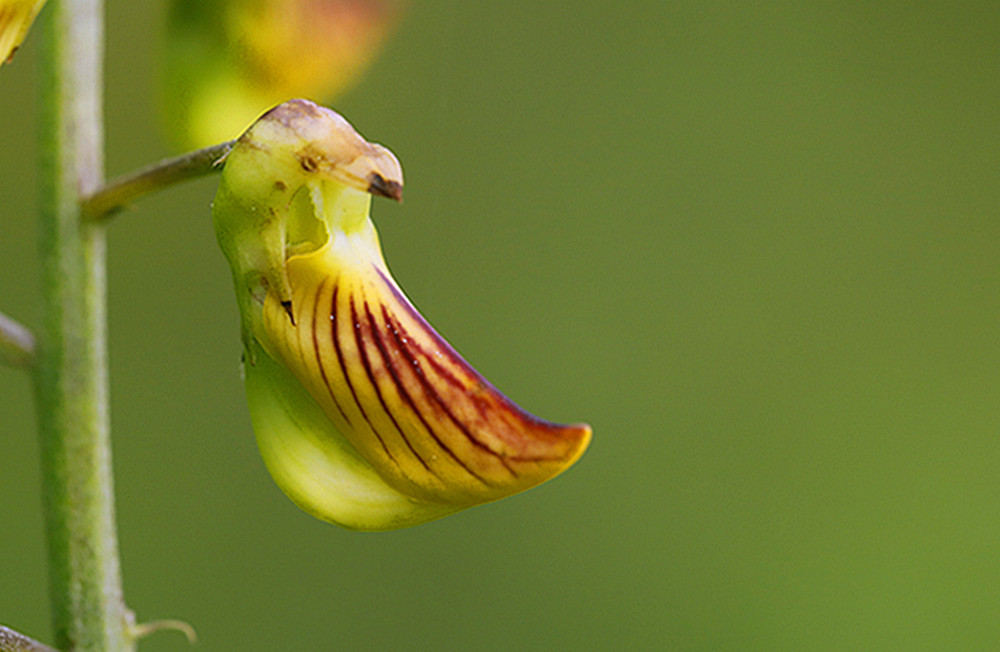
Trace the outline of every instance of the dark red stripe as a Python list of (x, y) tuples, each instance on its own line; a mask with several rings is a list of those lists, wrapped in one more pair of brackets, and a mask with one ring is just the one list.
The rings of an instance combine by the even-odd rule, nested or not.
[[(433, 355), (422, 347), (418, 341), (414, 340), (398, 322), (393, 322), (392, 327), (397, 335), (401, 335), (405, 340), (410, 350), (417, 353), (434, 368), (435, 374), (442, 377), (461, 392), (468, 393), (464, 379), (458, 377), (437, 358), (439, 353), (448, 358), (455, 366), (467, 370), (468, 375), (487, 393), (497, 402), (502, 404), (503, 408), (513, 412), (525, 422), (547, 424), (533, 415), (528, 413), (498, 390), (457, 352), (445, 339), (439, 336), (433, 328), (413, 306), (405, 296), (381, 270), (376, 267), (380, 275), (389, 287), (398, 303), (410, 317), (425, 329), (435, 334), (435, 340), (438, 346)], [(489, 405), (470, 397), (480, 414), (487, 420), (486, 409)]]
[[(320, 317), (319, 305), (320, 297), (330, 278), (327, 277), (322, 280), (318, 287), (314, 300), (314, 310), (312, 334), (312, 338), (314, 354), (319, 371), (324, 384), (333, 403), (344, 420), (348, 427), (353, 427), (349, 418), (337, 399), (334, 391), (329, 381), (324, 367), (317, 336), (318, 328), (317, 322)], [(328, 317), (332, 323), (335, 319), (335, 303), (331, 303), (331, 313)], [(334, 291), (334, 302), (336, 297), (336, 291)]]
[[(433, 328), (413, 306), (405, 295), (401, 292), (392, 279), (377, 266), (373, 266), (396, 300), (396, 302), (408, 315), (424, 329), (438, 335)], [(488, 381), (481, 377), (448, 342), (439, 336), (435, 338), (439, 344), (440, 353), (448, 357), (460, 367), (465, 367), (471, 369), (475, 376), (484, 383), (488, 385)], [(460, 387), (464, 387), (460, 380), (452, 376), (450, 372), (445, 372), (449, 380)], [(392, 328), (398, 328), (398, 322), (393, 322)]]
[[(374, 318), (366, 301), (366, 313), (373, 341), (381, 356), (385, 367), (389, 373), (402, 399), (409, 407), (417, 417), (436, 444), (463, 469), (478, 480), (488, 485), (490, 484), (487, 480), (476, 473), (461, 460), (456, 453), (452, 451), (438, 435), (416, 405), (406, 388), (394, 364), (382, 337), (380, 329), (376, 327)], [(401, 435), (406, 439), (406, 434), (399, 427), (393, 416), (393, 422), (400, 431)], [(391, 414), (386, 407), (387, 413)]]
[[(504, 408), (495, 408), (493, 403), (487, 400), (478, 400), (470, 395), (469, 398), (485, 421), (489, 421), (488, 411), (495, 409), (513, 409), (524, 421), (528, 421), (532, 425), (539, 425), (549, 432), (555, 433), (565, 430), (566, 426), (543, 420), (525, 411), (499, 392), (491, 385), (484, 381), (481, 385), (483, 392), (490, 394), (493, 398), (504, 402)], [(397, 321), (387, 325), (399, 342), (405, 341), (411, 349), (416, 349), (422, 357), (424, 362), (429, 364), (436, 371), (441, 369), (441, 363), (425, 352)], [(498, 456), (506, 465), (506, 461), (523, 463), (530, 462), (550, 462), (563, 460), (565, 455), (543, 456)], [(459, 388), (463, 393), (468, 393), (463, 383)], [(411, 354), (407, 358), (416, 362), (416, 355)], [(452, 416), (452, 420), (461, 427), (456, 418)], [(515, 470), (508, 467), (511, 472), (517, 475)], [(475, 378), (479, 380), (481, 376), (477, 374)]]
[[(355, 390), (348, 373), (338, 336), (339, 326), (340, 320), (336, 319), (336, 314), (338, 302), (339, 285), (335, 285), (332, 296), (331, 313), (334, 317), (331, 327), (331, 334), (338, 360), (346, 382), (350, 390), (356, 404), (363, 417), (378, 440), (388, 458), (394, 463), (398, 464), (390, 452), (384, 441), (372, 424), (358, 398)], [(352, 313), (353, 311), (353, 301), (352, 303)]]
[[(438, 335), (436, 339), (440, 349), (435, 354), (439, 353), (447, 357), (458, 366), (469, 370), (470, 374), (488, 392), (507, 409), (513, 412), (528, 426), (553, 431), (563, 430), (566, 426), (538, 417), (522, 408), (494, 386), (471, 365), (443, 338)], [(433, 328), (413, 306), (391, 278), (378, 265), (372, 265), (404, 311), (423, 328), (437, 335)], [(436, 372), (440, 372), (461, 389), (466, 391), (463, 383), (454, 377), (435, 360), (435, 356), (426, 351), (405, 332), (398, 323), (394, 322), (392, 326), (395, 336), (399, 337), (401, 332), (408, 342), (410, 347), (420, 353), (422, 357), (433, 365)]]
[[(388, 417), (414, 457), (422, 464), (425, 469), (434, 474), (424, 459), (420, 456), (402, 430), (387, 405), (374, 375), (362, 334), (362, 328), (355, 328), (355, 341), (361, 356), (362, 363), (369, 380), (377, 395), (383, 411)], [(375, 341), (375, 330), (371, 320), (371, 315), (367, 305), (367, 300), (363, 296), (368, 322), (367, 326), (371, 337)], [(354, 324), (360, 323), (353, 301), (351, 308)]]
[[(404, 340), (409, 340), (410, 346), (418, 350), (433, 366), (438, 375), (458, 389), (464, 391), (465, 383), (450, 370), (431, 356), (417, 343), (413, 340), (396, 320), (386, 325)], [(432, 327), (417, 313), (407, 303), (407, 311), (413, 319), (417, 320), (426, 330), (434, 332)], [(461, 366), (468, 367), (467, 363), (459, 357), (457, 353), (453, 351), (445, 350), (445, 354)], [(405, 299), (397, 292), (393, 292), (398, 303)], [(480, 378), (476, 373), (475, 378)]]
[[(387, 309), (383, 306), (383, 319), (388, 323), (392, 323), (393, 328), (389, 329), (392, 333), (399, 351), (409, 362), (414, 369), (426, 396), (439, 406), (439, 407), (474, 446), (497, 458), (501, 463), (513, 476), (518, 477), (517, 473), (506, 461), (504, 457), (495, 452), (475, 437), (465, 424), (460, 421), (451, 411), (425, 375), (419, 361), (407, 347), (400, 334), (403, 330), (398, 323), (394, 322), (389, 315)], [(412, 341), (411, 337), (406, 337), (407, 340)]]

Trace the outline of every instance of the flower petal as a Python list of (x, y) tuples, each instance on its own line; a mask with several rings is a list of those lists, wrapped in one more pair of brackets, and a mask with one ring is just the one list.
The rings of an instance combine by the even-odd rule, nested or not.
[(35, 18), (45, 3), (45, 0), (0, 0), (0, 65), (11, 60), (26, 36)]
[(218, 240), (232, 268), (243, 328), (247, 392), (260, 450), (278, 485), (299, 505), (320, 518), (355, 529), (385, 529), (417, 524), (469, 506), (498, 499), (529, 488), (561, 473), (578, 459), (592, 438), (589, 425), (557, 425), (527, 413), (499, 392), (438, 335), (409, 302), (388, 272), (369, 213), (372, 195), (401, 196), (402, 171), (392, 152), (364, 140), (338, 114), (303, 100), (292, 100), (266, 113), (237, 141), (228, 157), (213, 209)]
[(562, 472), (579, 458), (591, 438), (588, 425), (561, 425), (539, 419), (517, 406), (482, 377), (428, 324), (401, 292), (378, 257), (371, 256), (364, 233), (352, 236), (336, 234), (334, 241), (319, 251), (289, 259), (286, 271), (293, 289), (294, 323), (272, 293), (264, 304), (264, 322), (271, 346), (266, 347), (291, 369), (339, 429), (388, 482), (402, 492), (436, 502), (461, 505), (491, 501), (530, 488)]

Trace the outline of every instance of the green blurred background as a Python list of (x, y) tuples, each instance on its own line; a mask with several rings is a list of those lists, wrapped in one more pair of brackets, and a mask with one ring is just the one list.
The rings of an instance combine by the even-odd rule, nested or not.
[[(425, 314), (486, 376), (527, 408), (551, 419), (589, 421), (596, 431), (592, 447), (575, 469), (534, 491), (414, 529), (377, 535), (345, 532), (298, 511), (273, 485), (256, 452), (240, 382), (237, 315), (228, 270), (214, 240), (209, 206), (218, 179), (203, 179), (146, 199), (116, 220), (110, 238), (110, 336), (116, 483), (126, 596), (139, 619), (181, 618), (196, 626), (204, 650), (451, 649), (985, 649), (1000, 646), (1000, 214), (1000, 14), (995, 3), (455, 2), (415, 2), (361, 84), (335, 104), (365, 135), (392, 148), (406, 169), (406, 203), (375, 202), (375, 217), (395, 276)], [(46, 640), (50, 632), (32, 396), (25, 374), (0, 368), (0, 621)], [(0, 70), (0, 309), (30, 325), (39, 322), (39, 276), (35, 252), (35, 34), (11, 65)], [(172, 153), (159, 129), (156, 78), (166, 17), (162, 2), (108, 1), (107, 168), (112, 176)], [(165, 633), (144, 641), (142, 650), (187, 650), (180, 635)]]

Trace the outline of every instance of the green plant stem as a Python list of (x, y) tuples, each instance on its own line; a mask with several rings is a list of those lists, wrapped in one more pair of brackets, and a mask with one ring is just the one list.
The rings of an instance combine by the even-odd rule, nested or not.
[(163, 160), (135, 172), (124, 175), (113, 180), (86, 198), (83, 203), (83, 212), (88, 219), (95, 220), (106, 219), (134, 200), (153, 191), (187, 180), (221, 170), (219, 165), (233, 145), (233, 140), (224, 143), (192, 152), (173, 158)]
[(77, 652), (134, 650), (130, 629), (131, 615), (123, 602), (115, 523), (109, 423), (106, 339), (105, 226), (84, 220), (79, 201), (100, 187), (103, 174), (102, 80), (103, 34), (103, 0), (50, 0), (40, 17), (43, 38), (40, 85), (41, 214), (39, 219), (43, 293), (43, 323), (39, 333), (35, 381), (42, 456), (43, 490), (56, 647)]
[(34, 336), (26, 327), (0, 312), (0, 362), (17, 367), (30, 367), (34, 360)]

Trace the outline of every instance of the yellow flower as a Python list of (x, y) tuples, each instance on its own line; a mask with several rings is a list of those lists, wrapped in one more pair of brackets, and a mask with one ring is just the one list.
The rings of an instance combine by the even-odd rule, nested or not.
[(170, 122), (186, 146), (198, 147), (212, 145), (242, 131), (259, 113), (289, 97), (310, 97), (328, 100), (347, 89), (374, 58), (401, 11), (402, 0), (174, 0), (169, 23), (166, 100)]
[(320, 518), (351, 528), (377, 530), (412, 525), (528, 489), (564, 471), (582, 455), (592, 435), (589, 426), (552, 424), (527, 413), (494, 388), (433, 330), (402, 293), (387, 269), (369, 213), (371, 194), (400, 199), (402, 188), (401, 167), (388, 149), (366, 142), (336, 113), (303, 100), (293, 100), (266, 113), (241, 137), (228, 157), (213, 211), (220, 243), (232, 267), (243, 326), (248, 399), (260, 449), (277, 484), (299, 505)]
[(45, 0), (0, 0), (0, 64), (10, 61), (18, 48), (23, 41), (35, 18), (45, 3)]

